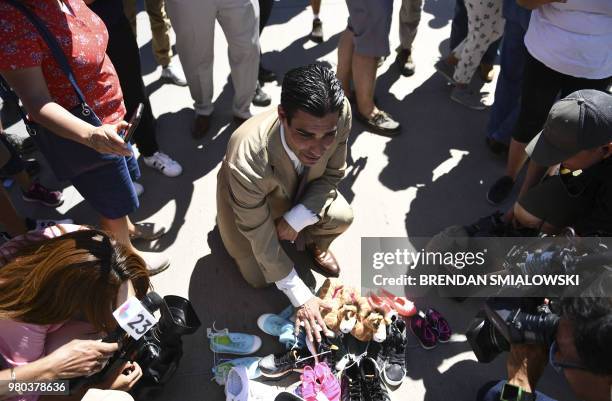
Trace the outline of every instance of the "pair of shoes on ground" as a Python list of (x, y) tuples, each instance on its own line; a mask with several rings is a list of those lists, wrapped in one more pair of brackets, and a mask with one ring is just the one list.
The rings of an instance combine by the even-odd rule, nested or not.
[(257, 323), (258, 327), (265, 333), (278, 338), (279, 342), (284, 345), (288, 349), (295, 347), (293, 346), (302, 347), (305, 345), (301, 336), (295, 337), (295, 326), (293, 322), (281, 316), (274, 314), (267, 314), (263, 314), (258, 318)]
[(452, 335), (452, 331), (448, 322), (439, 312), (431, 308), (425, 312), (419, 311), (415, 316), (411, 318), (410, 326), (412, 331), (419, 341), (420, 345), (425, 349), (431, 349), (436, 347), (438, 343), (445, 343), (449, 341)]
[(415, 304), (411, 301), (404, 297), (395, 295), (384, 289), (380, 289), (378, 295), (370, 293), (368, 297), (368, 301), (373, 308), (383, 310), (387, 314), (393, 311), (404, 317), (410, 317), (416, 314), (417, 310)]
[(486, 102), (486, 98), (485, 94), (471, 88), (470, 85), (460, 84), (454, 80), (454, 76), (455, 66), (451, 64), (445, 59), (441, 58), (434, 66), (437, 72), (441, 74), (453, 87), (450, 97), (452, 100), (471, 109), (478, 110), (483, 110), (489, 106)]
[(227, 329), (218, 331), (214, 331), (209, 328), (207, 335), (209, 339), (209, 345), (211, 350), (215, 353), (242, 355), (249, 355), (258, 351), (262, 345), (262, 341), (258, 336), (247, 334), (229, 332)]
[(261, 383), (250, 379), (246, 366), (235, 366), (228, 372), (225, 384), (225, 391), (226, 401), (269, 401), (274, 399), (281, 392), (280, 388)]
[(261, 376), (261, 372), (259, 369), (258, 364), (261, 359), (260, 357), (242, 357), (240, 358), (220, 360), (212, 369), (214, 380), (220, 385), (225, 386), (230, 369), (241, 366), (246, 369), (247, 377), (252, 380)]
[(317, 363), (313, 366), (305, 366), (303, 372), (300, 377), (301, 383), (299, 390), (299, 393), (304, 400), (309, 401), (316, 401), (320, 399), (319, 394), (323, 394), (328, 401), (340, 401), (341, 391), (340, 385), (330, 368), (324, 361), (320, 363)]
[(375, 360), (368, 357), (364, 357), (357, 361), (350, 363), (343, 372), (341, 378), (341, 397), (342, 401), (390, 401), (390, 397), (386, 388), (381, 378), (381, 372)]
[(369, 354), (375, 359), (383, 381), (389, 386), (395, 387), (401, 385), (406, 374), (405, 353), (407, 343), (406, 330), (406, 323), (400, 316), (395, 316), (387, 327), (387, 336), (383, 343), (370, 343)]
[[(148, 157), (143, 157), (143, 161), (146, 166), (156, 170), (168, 177), (176, 177), (183, 173), (182, 166), (176, 161), (166, 154), (160, 151), (158, 151)], [(144, 186), (137, 182), (133, 182), (137, 196), (140, 197), (144, 192)]]

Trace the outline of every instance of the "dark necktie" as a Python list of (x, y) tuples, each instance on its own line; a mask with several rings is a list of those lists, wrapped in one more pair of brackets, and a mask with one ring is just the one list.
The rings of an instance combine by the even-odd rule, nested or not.
[[(309, 170), (309, 166), (304, 166), (302, 172), (298, 178), (298, 185), (297, 189), (293, 198), (293, 206), (299, 203), (300, 200), (303, 196), (306, 189)], [(298, 236), (295, 241), (295, 246), (298, 251), (305, 251), (305, 241), (303, 235), (300, 233), (298, 233)]]

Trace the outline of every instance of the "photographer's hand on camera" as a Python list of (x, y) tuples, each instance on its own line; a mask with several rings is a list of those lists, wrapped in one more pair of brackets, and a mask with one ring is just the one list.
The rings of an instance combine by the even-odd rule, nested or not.
[(523, 344), (512, 344), (507, 360), (508, 383), (517, 386), (530, 393), (534, 393), (536, 385), (546, 366), (548, 358), (547, 348), (543, 345)]
[(66, 379), (83, 376), (87, 376), (98, 372), (102, 369), (108, 360), (118, 349), (118, 343), (105, 343), (100, 341), (88, 340), (73, 340), (59, 348), (46, 357), (53, 372), (53, 379)]
[(126, 391), (130, 391), (143, 375), (142, 369), (137, 362), (132, 362), (128, 361), (119, 368), (114, 375), (112, 375), (108, 382), (103, 384), (102, 388), (108, 389)]
[(109, 154), (113, 154), (121, 156), (129, 156), (132, 154), (127, 145), (118, 133), (128, 128), (129, 124), (124, 121), (122, 121), (116, 124), (105, 124), (99, 127), (96, 127), (90, 131), (87, 140), (87, 145), (100, 153)]
[(324, 320), (321, 314), (321, 309), (325, 310), (331, 308), (318, 297), (314, 296), (297, 308), (295, 323), (295, 334), (298, 335), (301, 327), (303, 326), (307, 336), (310, 341), (316, 340), (317, 342), (321, 342), (321, 333), (318, 328), (327, 336), (333, 335), (332, 334), (325, 324)]

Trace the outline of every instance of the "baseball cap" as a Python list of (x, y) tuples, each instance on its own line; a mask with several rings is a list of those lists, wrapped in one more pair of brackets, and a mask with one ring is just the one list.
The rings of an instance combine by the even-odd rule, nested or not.
[(535, 163), (544, 166), (552, 166), (570, 158), (581, 151), (598, 147), (612, 142), (612, 95), (598, 90), (579, 90), (556, 102), (551, 109), (542, 130), (526, 147), (526, 152)]

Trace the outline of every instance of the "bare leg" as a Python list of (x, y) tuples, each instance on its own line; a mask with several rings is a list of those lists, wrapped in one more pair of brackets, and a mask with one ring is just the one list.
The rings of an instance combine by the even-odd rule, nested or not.
[(506, 169), (506, 175), (510, 177), (514, 180), (516, 180), (516, 178), (524, 164), (527, 159), (527, 156), (525, 152), (526, 144), (517, 141), (512, 138), (510, 145), (508, 159)]
[(314, 15), (317, 16), (319, 14), (321, 6), (321, 0), (310, 0), (310, 4)]
[(338, 57), (337, 76), (341, 83), (346, 96), (350, 97), (351, 93), (350, 85), (352, 74), (352, 62), (354, 46), (353, 41), (353, 33), (348, 29), (346, 29), (341, 35), (338, 47)]
[(130, 220), (128, 216), (126, 216), (116, 219), (109, 219), (101, 216), (100, 219), (101, 227), (106, 231), (112, 234), (117, 241), (128, 247), (131, 251), (138, 252), (131, 243), (130, 238), (130, 231), (134, 231), (134, 227)]
[(21, 217), (14, 207), (8, 194), (3, 187), (0, 187), (0, 223), (12, 237), (26, 233), (28, 231), (25, 223), (25, 219)]
[(352, 61), (353, 80), (355, 87), (355, 93), (358, 105), (359, 113), (367, 118), (371, 117), (377, 110), (374, 103), (374, 91), (376, 82), (377, 58), (369, 56), (365, 56), (354, 53)]

